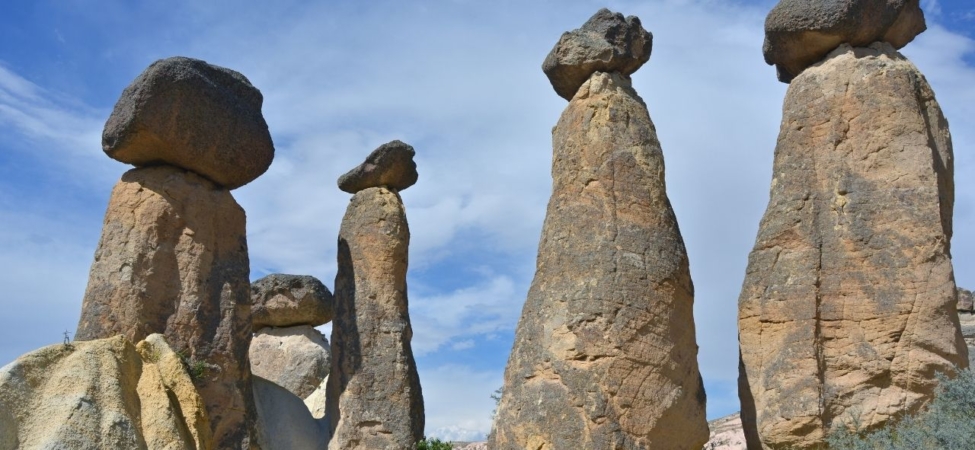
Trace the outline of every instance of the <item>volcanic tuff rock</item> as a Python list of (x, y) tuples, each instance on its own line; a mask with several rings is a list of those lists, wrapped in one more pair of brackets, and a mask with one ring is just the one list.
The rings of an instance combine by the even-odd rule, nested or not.
[(342, 221), (338, 244), (338, 271), (335, 283), (335, 315), (332, 334), (332, 366), (327, 387), (327, 413), (331, 426), (330, 450), (363, 448), (376, 449), (407, 449), (423, 437), (424, 412), (421, 388), (411, 348), (412, 331), (408, 311), (406, 276), (408, 261), (409, 230), (402, 200), (395, 191), (378, 187), (362, 190), (354, 195)]
[(741, 422), (740, 413), (737, 412), (730, 415), (708, 422), (708, 426), (710, 431), (710, 436), (708, 442), (704, 445), (703, 450), (747, 450), (746, 442)]
[(742, 363), (738, 389), (743, 404), (742, 419), (750, 448), (810, 448), (820, 444), (832, 425), (858, 417), (865, 429), (881, 426), (890, 419), (917, 410), (932, 396), (936, 372), (953, 373), (955, 365), (968, 365), (954, 306), (956, 293), (950, 254), (953, 196), (953, 158), (948, 125), (924, 76), (888, 43), (876, 43), (867, 48), (838, 47), (822, 63), (804, 70), (790, 85), (784, 104), (784, 114), (775, 154), (770, 198), (749, 263), (739, 302), (739, 333)]
[(697, 366), (692, 287), (685, 248), (665, 190), (663, 156), (646, 106), (623, 75), (597, 72), (580, 88), (563, 113), (553, 133), (553, 189), (539, 246), (536, 273), (518, 326), (489, 445), (492, 449), (643, 449), (648, 448), (699, 449), (708, 440), (704, 390)]
[(316, 389), (309, 395), (304, 398), (304, 403), (315, 419), (320, 419), (325, 417), (327, 406), (327, 400), (326, 396), (327, 392), (328, 375), (325, 378)]
[(224, 449), (246, 447), (253, 420), (253, 406), (247, 353), (251, 338), (249, 282), (249, 271), (244, 212), (228, 191), (193, 173), (169, 166), (130, 169), (113, 189), (85, 295), (76, 338), (82, 340), (106, 338), (121, 334), (134, 343), (153, 333), (162, 333), (175, 350), (194, 362), (207, 365), (206, 374), (193, 380), (206, 404), (217, 446)]
[(969, 366), (969, 370), (975, 370), (975, 315), (971, 312), (959, 312), (959, 318), (961, 326), (961, 330), (968, 350)]
[(141, 167), (162, 164), (174, 165), (195, 172), (228, 189), (234, 189), (252, 181), (265, 172), (271, 163), (274, 155), (273, 143), (261, 111), (263, 96), (241, 73), (191, 58), (174, 57), (156, 61), (134, 80), (123, 92), (105, 126), (102, 141), (104, 152), (113, 159)]
[(330, 367), (330, 355), (328, 342), (320, 332), (311, 326), (304, 325), (295, 327), (277, 328), (262, 328), (254, 334), (249, 350), (250, 366), (253, 374), (266, 379), (286, 389), (302, 399), (314, 392), (329, 373)]
[(268, 326), (283, 327), (302, 325), (321, 326), (332, 320), (334, 299), (331, 292), (317, 279), (311, 276), (306, 276), (279, 274), (272, 274), (251, 283), (251, 309), (252, 325), (255, 330)]
[(315, 420), (300, 399), (284, 388), (259, 376), (253, 376), (253, 392), (257, 415), (258, 442), (263, 450), (319, 450), (324, 448), (329, 440), (328, 425), (325, 420)]
[(633, 16), (625, 17), (619, 13), (614, 13), (604, 8), (591, 17), (581, 28), (563, 34), (558, 42), (545, 59), (542, 67), (558, 95), (570, 101), (579, 89), (595, 72), (617, 72), (626, 77), (633, 73), (649, 60), (652, 48), (652, 34), (643, 28), (639, 18)]
[(767, 63), (776, 66), (779, 80), (788, 83), (806, 68), (822, 59), (841, 44), (845, 43), (855, 47), (865, 47), (876, 41), (888, 42), (899, 50), (926, 29), (924, 16), (919, 6), (919, 0), (826, 0), (820, 1), (798, 0), (781, 0), (766, 17), (763, 52)]
[(972, 292), (962, 288), (958, 288), (958, 301), (956, 309), (960, 311), (972, 312), (975, 307), (975, 299), (973, 299), (973, 294)]
[(341, 190), (353, 194), (365, 189), (375, 187), (384, 187), (398, 191), (403, 190), (415, 184), (418, 179), (418, 175), (413, 158), (415, 154), (413, 147), (398, 140), (394, 140), (379, 147), (369, 154), (364, 162), (340, 177), (338, 181), (338, 186)]
[(214, 448), (203, 403), (180, 359), (168, 346), (162, 336), (153, 334), (135, 346), (122, 336), (92, 341), (48, 346), (22, 356), (0, 370), (0, 450), (31, 449), (102, 449), (201, 450)]

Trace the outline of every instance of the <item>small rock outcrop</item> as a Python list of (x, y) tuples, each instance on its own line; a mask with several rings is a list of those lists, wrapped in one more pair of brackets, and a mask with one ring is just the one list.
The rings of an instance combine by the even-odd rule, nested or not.
[(328, 423), (324, 420), (315, 420), (303, 402), (286, 389), (259, 376), (254, 376), (252, 380), (254, 398), (257, 414), (258, 441), (262, 450), (320, 450), (325, 448), (329, 440)]
[[(396, 190), (385, 187), (366, 187), (354, 194), (342, 221), (338, 241), (338, 271), (335, 283), (335, 315), (332, 333), (332, 365), (327, 386), (327, 414), (331, 428), (330, 450), (365, 448), (384, 448), (407, 449), (422, 438), (425, 420), (421, 388), (411, 347), (412, 330), (408, 310), (406, 278), (410, 234), (402, 201)], [(405, 167), (394, 167), (392, 172), (407, 172), (412, 169), (404, 162)]]
[(398, 140), (394, 140), (379, 147), (369, 154), (364, 162), (340, 177), (338, 181), (338, 187), (343, 191), (354, 194), (367, 188), (383, 186), (396, 191), (401, 191), (415, 184), (418, 179), (418, 175), (414, 161), (415, 151), (413, 147)]
[(710, 436), (708, 442), (704, 445), (703, 450), (747, 450), (746, 440), (744, 434), (741, 421), (740, 413), (736, 413), (708, 422), (708, 426), (710, 431)]
[(491, 449), (642, 449), (647, 448), (700, 449), (709, 437), (705, 415), (705, 392), (698, 369), (693, 312), (693, 290), (685, 247), (665, 190), (663, 154), (645, 104), (632, 88), (629, 77), (619, 72), (594, 72), (574, 94), (553, 132), (553, 187), (539, 246), (536, 271), (515, 335), (489, 445)]
[(806, 68), (822, 60), (830, 52), (843, 43), (856, 47), (865, 47), (874, 42), (886, 42), (899, 49), (905, 46), (926, 29), (925, 19), (918, 0), (840, 0), (820, 1), (798, 0), (780, 0), (767, 17), (765, 24), (765, 39), (763, 51), (767, 64), (776, 66), (779, 80), (788, 83)]
[(969, 363), (954, 309), (957, 294), (950, 255), (954, 191), (952, 147), (947, 123), (931, 89), (922, 74), (889, 43), (877, 42), (866, 48), (842, 45), (817, 64), (804, 70), (788, 87), (775, 155), (769, 203), (761, 223), (739, 299), (739, 336), (742, 361), (739, 382), (743, 426), (751, 448), (818, 448), (833, 425), (857, 419), (866, 431), (916, 411), (932, 398), (938, 372), (950, 374)]
[(154, 62), (124, 90), (105, 127), (102, 140), (104, 152), (113, 159), (141, 167), (162, 164), (177, 166), (197, 173), (228, 189), (233, 189), (253, 181), (267, 170), (273, 159), (274, 147), (265, 121), (261, 112), (263, 96), (244, 76), (235, 71), (190, 58), (172, 57)]
[(625, 17), (619, 13), (614, 13), (605, 8), (600, 10), (579, 29), (564, 33), (556, 45), (545, 59), (542, 67), (557, 94), (567, 100), (571, 100), (578, 90), (594, 72), (618, 73), (627, 78), (649, 60), (652, 49), (652, 34), (643, 28), (639, 18), (633, 16)]
[(958, 288), (958, 295), (957, 310), (961, 312), (973, 312), (975, 309), (975, 299), (972, 292), (966, 289)]
[(261, 329), (256, 331), (251, 342), (249, 352), (252, 373), (285, 388), (302, 400), (314, 392), (328, 375), (330, 368), (330, 356), (329, 343), (319, 331), (308, 325), (279, 328), (270, 327)]
[(973, 293), (966, 289), (958, 288), (958, 312), (962, 335), (967, 347), (969, 362), (969, 370), (975, 370), (975, 311), (973, 311)]
[(209, 422), (203, 403), (179, 357), (169, 347), (161, 335), (153, 334), (135, 346), (122, 335), (105, 339), (48, 346), (24, 355), (0, 369), (0, 450), (66, 448), (81, 450), (120, 449), (181, 449), (208, 450), (214, 448)]
[(332, 294), (322, 282), (311, 276), (279, 274), (271, 274), (251, 283), (251, 308), (252, 326), (256, 330), (266, 327), (286, 327), (302, 325), (319, 326), (332, 321), (334, 300)]

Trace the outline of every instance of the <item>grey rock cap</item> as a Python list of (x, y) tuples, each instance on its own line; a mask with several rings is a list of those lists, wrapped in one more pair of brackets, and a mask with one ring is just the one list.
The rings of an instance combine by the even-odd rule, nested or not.
[(778, 79), (783, 82), (788, 83), (806, 68), (818, 62), (841, 44), (846, 43), (854, 47), (865, 47), (876, 41), (886, 41), (899, 50), (927, 28), (918, 0), (781, 0), (766, 17), (763, 53), (767, 64), (776, 66)]
[(174, 57), (155, 61), (124, 90), (105, 126), (102, 139), (103, 150), (110, 158), (140, 167), (163, 164), (176, 166), (195, 172), (228, 189), (234, 189), (254, 180), (267, 170), (274, 157), (273, 143), (261, 110), (264, 96), (241, 73), (191, 58)]
[(283, 274), (271, 274), (251, 283), (251, 318), (253, 329), (258, 330), (264, 327), (287, 327), (301, 325), (319, 326), (331, 322), (334, 312), (334, 302), (333, 295), (323, 283), (315, 277)]
[(368, 155), (364, 162), (340, 177), (338, 181), (338, 187), (343, 191), (350, 193), (355, 193), (368, 188), (384, 186), (399, 191), (403, 190), (415, 184), (418, 179), (416, 164), (413, 160), (415, 151), (413, 147), (398, 140), (395, 140), (382, 145)]
[(591, 17), (581, 28), (564, 33), (544, 61), (542, 68), (558, 95), (570, 101), (581, 85), (595, 72), (618, 72), (628, 77), (649, 60), (652, 48), (652, 34), (643, 28), (639, 18), (632, 16), (627, 17), (603, 8)]

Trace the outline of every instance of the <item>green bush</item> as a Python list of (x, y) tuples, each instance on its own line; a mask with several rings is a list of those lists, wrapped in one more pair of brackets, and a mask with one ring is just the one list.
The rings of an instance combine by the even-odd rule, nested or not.
[(933, 400), (925, 410), (916, 415), (906, 417), (879, 430), (869, 433), (859, 433), (859, 424), (855, 420), (835, 427), (827, 439), (830, 448), (840, 450), (907, 450), (924, 449), (967, 450), (975, 448), (975, 371), (963, 370), (955, 379), (948, 379), (942, 375), (938, 375), (939, 383)]
[(452, 446), (449, 442), (445, 442), (435, 438), (429, 439), (424, 437), (424, 439), (416, 443), (414, 447), (415, 450), (452, 450)]

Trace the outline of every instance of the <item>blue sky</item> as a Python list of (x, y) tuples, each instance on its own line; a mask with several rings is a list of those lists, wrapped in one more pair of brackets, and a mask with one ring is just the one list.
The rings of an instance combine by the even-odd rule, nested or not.
[[(499, 386), (516, 325), (533, 272), (538, 239), (550, 190), (551, 130), (566, 102), (554, 93), (539, 66), (562, 32), (578, 27), (600, 7), (638, 16), (655, 37), (652, 60), (632, 77), (656, 124), (666, 160), (668, 191), (688, 248), (696, 291), (695, 310), (700, 363), (708, 394), (708, 417), (715, 418), (737, 410), (737, 299), (747, 260), (768, 196), (772, 159), (785, 89), (761, 58), (762, 24), (772, 1), (697, 0), (481, 2), (462, 0), (399, 2), (395, 1), (153, 2), (7, 1), (0, 9), (0, 217), (0, 366), (37, 347), (61, 341), (63, 330), (74, 331), (109, 192), (127, 167), (106, 157), (100, 149), (101, 129), (122, 89), (155, 59), (177, 55), (195, 57), (243, 72), (264, 94), (264, 113), (277, 148), (276, 159), (267, 174), (233, 193), (247, 212), (252, 279), (274, 272), (314, 275), (331, 287), (335, 276), (336, 235), (349, 195), (337, 190), (335, 180), (381, 143), (398, 138), (416, 147), (420, 182), (403, 193), (412, 234), (409, 280), (414, 346), (426, 400), (428, 436), (476, 439), (488, 431), (493, 403), (489, 396)], [(958, 285), (975, 287), (975, 6), (967, 1), (924, 0), (929, 29), (903, 50), (928, 77), (950, 123), (955, 145), (956, 195), (953, 253)]]

